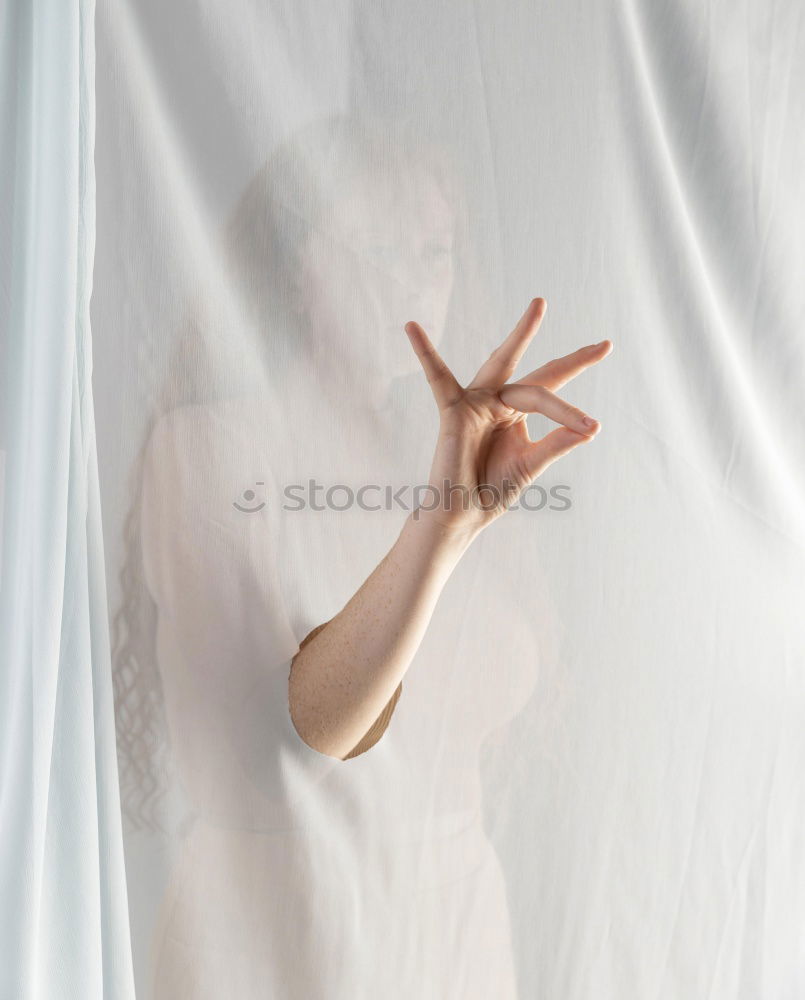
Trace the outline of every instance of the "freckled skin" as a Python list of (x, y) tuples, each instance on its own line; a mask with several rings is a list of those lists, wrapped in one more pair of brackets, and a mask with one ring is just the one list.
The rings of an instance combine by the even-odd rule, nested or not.
[[(345, 760), (368, 750), (381, 737), (401, 694), (403, 677), (422, 640), (443, 587), (467, 548), (550, 464), (596, 435), (601, 425), (557, 396), (554, 391), (608, 354), (613, 346), (608, 339), (546, 363), (515, 382), (508, 382), (546, 313), (545, 299), (534, 298), (511, 333), (487, 359), (467, 387), (460, 386), (420, 325), (411, 321), (404, 327), (429, 383), (439, 410), (439, 429), (429, 482), (440, 502), (409, 514), (394, 545), (342, 610), (329, 621), (311, 630), (294, 658), (289, 681), (289, 704), (292, 720), (301, 738), (319, 752)], [(540, 412), (561, 425), (539, 440), (531, 442), (525, 420), (528, 412)], [(460, 486), (469, 497), (485, 486), (493, 502), (485, 505), (450, 503), (444, 484)]]

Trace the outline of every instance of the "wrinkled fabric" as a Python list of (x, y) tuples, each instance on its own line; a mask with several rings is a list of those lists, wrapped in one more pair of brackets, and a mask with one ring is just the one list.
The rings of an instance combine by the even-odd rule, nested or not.
[[(805, 39), (798, 3), (647, 2), (333, 4), (100, 0), (97, 13), (97, 246), (93, 303), (94, 383), (129, 910), (138, 997), (171, 998), (618, 998), (794, 998), (805, 992), (805, 801), (799, 777), (805, 764), (805, 488), (803, 214)], [(343, 761), (305, 744), (289, 716), (288, 680), (293, 658), (311, 630), (335, 617), (393, 545), (429, 473), (439, 414), (402, 326), (419, 321), (465, 385), (538, 294), (549, 309), (515, 377), (584, 345), (611, 338), (614, 352), (558, 393), (602, 422), (600, 435), (547, 469), (521, 504), (482, 532), (447, 581), (382, 737), (364, 753)], [(553, 426), (546, 417), (528, 417), (534, 439)]]
[(117, 764), (107, 601), (93, 403), (90, 309), (95, 241), (95, 99), (94, 2), (90, 0), (12, 0), (0, 8), (0, 362), (0, 942), (0, 997), (12, 1000), (133, 998), (134, 986)]

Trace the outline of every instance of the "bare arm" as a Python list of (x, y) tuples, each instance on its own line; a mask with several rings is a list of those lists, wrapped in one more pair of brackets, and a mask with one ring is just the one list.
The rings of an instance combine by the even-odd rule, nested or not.
[[(409, 516), (390, 551), (340, 612), (308, 637), (293, 660), (289, 684), (289, 708), (296, 731), (305, 742), (326, 755), (345, 759), (372, 744), (365, 738), (392, 709), (403, 677), (420, 644), (440, 594), (450, 574), (475, 537), (514, 502), (523, 490), (552, 462), (594, 436), (600, 425), (555, 395), (553, 390), (608, 354), (612, 343), (604, 341), (543, 365), (515, 383), (506, 384), (545, 313), (545, 299), (534, 299), (513, 331), (482, 366), (468, 387), (460, 386), (419, 325), (410, 322), (405, 328), (425, 371), (440, 411), (440, 429), (429, 482), (437, 501)], [(563, 425), (537, 442), (530, 441), (525, 422), (527, 412), (541, 412)]]
[(430, 519), (427, 511), (420, 511), (418, 520), (409, 515), (394, 545), (343, 609), (302, 645), (294, 660), (289, 683), (290, 710), (294, 724), (303, 740), (321, 752), (344, 759), (359, 746), (396, 692), (424, 634), (443, 586), (474, 536), (470, 530), (446, 527)]

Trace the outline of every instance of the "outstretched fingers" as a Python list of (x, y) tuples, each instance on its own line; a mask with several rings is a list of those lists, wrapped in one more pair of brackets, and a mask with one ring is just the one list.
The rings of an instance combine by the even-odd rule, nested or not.
[(463, 394), (463, 389), (439, 354), (422, 327), (414, 321), (409, 321), (404, 328), (425, 372), (428, 381), (439, 408), (443, 409), (460, 399)]
[(476, 374), (468, 388), (482, 388), (497, 389), (508, 380), (516, 368), (528, 345), (538, 329), (547, 307), (546, 299), (542, 298), (535, 298), (531, 302), (513, 330), (506, 338), (492, 353)]
[(609, 354), (613, 346), (611, 340), (605, 340), (599, 343), (581, 348), (563, 357), (551, 360), (516, 381), (513, 385), (541, 385), (553, 391), (558, 389), (584, 370), (600, 361)]

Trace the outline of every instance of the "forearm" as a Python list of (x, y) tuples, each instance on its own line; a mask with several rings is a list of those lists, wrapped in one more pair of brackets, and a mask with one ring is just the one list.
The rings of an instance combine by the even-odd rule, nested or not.
[(477, 532), (440, 526), (428, 518), (428, 512), (419, 511), (419, 517), (408, 516), (393, 547), (342, 610), (300, 649), (293, 662), (289, 685), (290, 713), (300, 737), (317, 751), (343, 759), (362, 739), (390, 700), (419, 647), (443, 587)]

